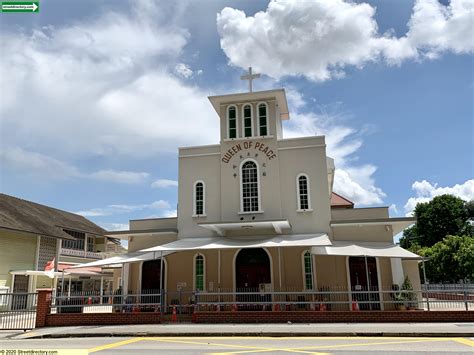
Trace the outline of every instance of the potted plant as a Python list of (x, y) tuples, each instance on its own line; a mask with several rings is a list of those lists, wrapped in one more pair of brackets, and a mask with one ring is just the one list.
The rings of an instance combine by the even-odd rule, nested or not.
[(402, 292), (400, 290), (400, 286), (397, 284), (392, 284), (391, 288), (392, 290), (391, 297), (394, 302), (393, 301), (396, 310), (404, 310), (406, 309), (405, 305), (405, 301), (402, 296)]
[(409, 278), (406, 276), (401, 288), (400, 296), (404, 303), (404, 306), (408, 309), (412, 309), (416, 308), (416, 304), (414, 301), (418, 300), (417, 299), (416, 293), (413, 291), (413, 287)]

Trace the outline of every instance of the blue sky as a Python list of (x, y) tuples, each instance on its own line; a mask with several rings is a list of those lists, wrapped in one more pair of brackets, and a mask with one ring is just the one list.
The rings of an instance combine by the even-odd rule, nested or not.
[(0, 88), (1, 160), (0, 183), (2, 192), (84, 215), (108, 229), (122, 229), (132, 219), (175, 215), (177, 199), (177, 146), (218, 143), (218, 120), (207, 99), (208, 95), (246, 91), (246, 84), (238, 79), (249, 64), (264, 76), (254, 84), (256, 90), (285, 87), (289, 98), (291, 119), (285, 127), (285, 137), (318, 134), (327, 135), (328, 154), (336, 159), (336, 190), (362, 206), (391, 206), (391, 216), (403, 216), (411, 211), (415, 204), (442, 193), (452, 193), (466, 199), (474, 199), (473, 162), (473, 1), (356, 1), (269, 2), (265, 1), (41, 1), (40, 14), (0, 14)]

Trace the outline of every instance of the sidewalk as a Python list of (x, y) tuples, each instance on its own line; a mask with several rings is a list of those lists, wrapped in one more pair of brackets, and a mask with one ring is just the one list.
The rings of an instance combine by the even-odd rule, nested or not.
[(323, 324), (316, 324), (177, 324), (101, 326), (81, 326), (40, 328), (25, 332), (0, 331), (0, 339), (17, 339), (84, 337), (109, 337), (174, 336), (273, 336), (277, 337), (308, 336), (358, 336), (423, 337), (474, 337), (474, 323), (337, 323)]

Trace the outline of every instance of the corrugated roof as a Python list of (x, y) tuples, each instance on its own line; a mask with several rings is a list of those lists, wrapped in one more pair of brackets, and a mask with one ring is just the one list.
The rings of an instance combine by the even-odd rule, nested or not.
[(36, 203), (0, 193), (0, 228), (25, 232), (65, 239), (76, 239), (64, 232), (63, 229), (67, 229), (97, 235), (105, 235), (106, 231), (89, 220), (82, 216)]

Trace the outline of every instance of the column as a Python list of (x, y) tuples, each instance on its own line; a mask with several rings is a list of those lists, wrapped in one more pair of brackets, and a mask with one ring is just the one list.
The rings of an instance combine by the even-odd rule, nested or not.
[(392, 280), (393, 284), (395, 284), (402, 285), (404, 281), (404, 274), (403, 269), (402, 262), (401, 258), (390, 258), (392, 276)]
[(128, 263), (124, 263), (122, 267), (122, 275), (123, 291), (123, 295), (127, 295), (128, 294), (129, 284), (129, 280), (130, 264)]
[(104, 283), (103, 276), (101, 276), (100, 281), (100, 304), (104, 303), (103, 302), (103, 289)]
[(50, 314), (51, 302), (52, 293), (51, 295), (51, 289), (38, 289), (37, 303), (36, 312), (36, 328), (43, 327), (46, 325), (46, 317)]

